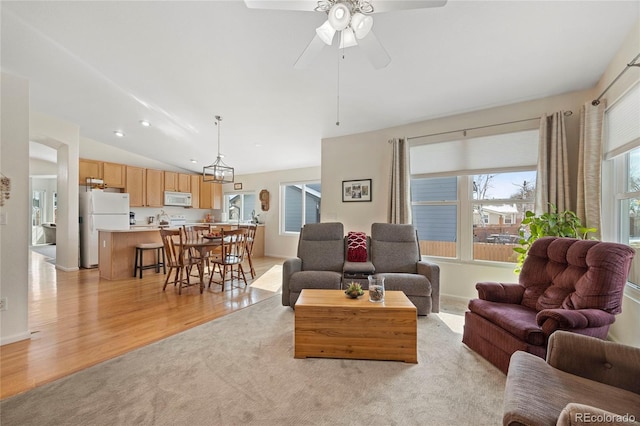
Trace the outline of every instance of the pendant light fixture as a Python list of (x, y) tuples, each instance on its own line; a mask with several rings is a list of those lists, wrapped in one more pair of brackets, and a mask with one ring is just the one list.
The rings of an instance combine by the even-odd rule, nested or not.
[(218, 151), (216, 160), (210, 165), (203, 167), (203, 182), (224, 183), (234, 183), (234, 168), (227, 166), (222, 159), (223, 156), (220, 152), (220, 123), (222, 119), (219, 115), (215, 115), (216, 125), (218, 128)]

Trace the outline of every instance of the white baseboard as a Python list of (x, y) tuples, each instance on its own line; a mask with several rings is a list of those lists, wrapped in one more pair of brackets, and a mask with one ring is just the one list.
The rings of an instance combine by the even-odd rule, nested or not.
[(78, 271), (79, 269), (79, 267), (73, 267), (69, 268), (58, 265), (55, 265), (55, 268), (62, 271), (67, 272)]
[(21, 333), (10, 336), (3, 336), (0, 340), (0, 346), (24, 340), (26, 340), (30, 339), (32, 333), (26, 332), (25, 333)]

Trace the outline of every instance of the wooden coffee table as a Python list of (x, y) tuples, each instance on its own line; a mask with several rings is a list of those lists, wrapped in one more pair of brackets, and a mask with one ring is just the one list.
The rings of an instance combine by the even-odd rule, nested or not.
[(294, 358), (318, 357), (402, 361), (417, 364), (417, 309), (402, 291), (386, 291), (384, 303), (376, 303), (368, 301), (368, 293), (357, 299), (347, 298), (342, 290), (303, 289), (295, 305)]

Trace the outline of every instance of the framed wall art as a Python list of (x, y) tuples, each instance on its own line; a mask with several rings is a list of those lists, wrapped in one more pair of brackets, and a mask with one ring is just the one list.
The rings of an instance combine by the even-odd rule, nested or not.
[(364, 179), (362, 180), (351, 180), (342, 182), (342, 202), (371, 202), (372, 179)]

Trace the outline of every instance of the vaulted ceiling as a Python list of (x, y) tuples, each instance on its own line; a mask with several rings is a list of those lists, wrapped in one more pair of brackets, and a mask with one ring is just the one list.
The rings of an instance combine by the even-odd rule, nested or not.
[[(248, 9), (241, 0), (223, 1), (1, 1), (1, 70), (28, 78), (32, 109), (78, 124), (83, 136), (195, 172), (215, 159), (217, 138), (214, 115), (222, 115), (221, 148), (226, 160), (239, 174), (320, 165), (320, 139), (390, 127), (437, 117), (548, 96), (593, 87), (634, 24), (640, 19), (640, 1), (449, 1), (444, 7), (374, 14), (374, 31), (392, 59), (386, 69), (374, 70), (358, 47), (340, 50), (335, 46), (325, 47), (307, 69), (296, 69), (292, 66), (327, 16), (320, 12)], [(124, 131), (125, 138), (115, 137), (114, 130)], [(142, 127), (139, 120), (149, 120), (151, 127)]]

